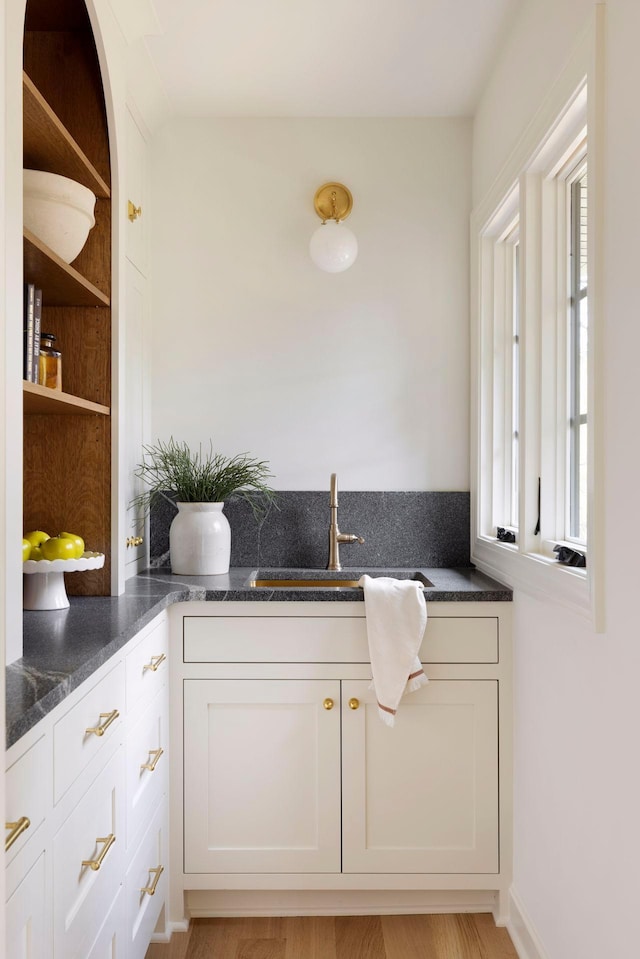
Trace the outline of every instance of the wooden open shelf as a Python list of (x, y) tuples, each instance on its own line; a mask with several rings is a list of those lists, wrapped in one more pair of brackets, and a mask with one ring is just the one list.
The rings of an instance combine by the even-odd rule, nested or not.
[(25, 414), (66, 415), (98, 415), (109, 416), (111, 411), (108, 407), (59, 390), (55, 390), (23, 380), (23, 409)]
[(67, 176), (89, 188), (97, 197), (110, 198), (110, 188), (40, 93), (27, 74), (23, 72), (24, 150), (24, 167)]
[(42, 288), (47, 306), (110, 306), (109, 298), (71, 266), (67, 264), (45, 244), (29, 231), (24, 228), (24, 275), (38, 287)]

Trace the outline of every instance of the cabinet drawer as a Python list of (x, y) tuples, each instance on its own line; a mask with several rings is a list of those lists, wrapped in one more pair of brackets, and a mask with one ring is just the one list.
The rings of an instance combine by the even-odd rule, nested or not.
[(45, 935), (45, 896), (46, 892), (45, 871), (45, 856), (43, 852), (6, 903), (6, 955), (12, 959), (43, 959), (51, 953)]
[(86, 959), (126, 959), (125, 938), (124, 899), (124, 894), (121, 887), (97, 937)]
[[(184, 662), (369, 662), (365, 619), (361, 617), (224, 617), (184, 617)], [(493, 663), (498, 661), (498, 622), (496, 617), (433, 617), (429, 618), (420, 652), (421, 660), (426, 663)]]
[(166, 897), (167, 880), (165, 803), (161, 803), (147, 833), (144, 836), (127, 872), (125, 884), (127, 944), (127, 959), (144, 959), (153, 932)]
[(129, 712), (135, 711), (152, 700), (166, 681), (168, 662), (168, 622), (163, 618), (138, 644), (126, 657), (126, 701)]
[[(55, 836), (53, 842), (53, 859), (54, 953), (55, 959), (69, 959), (86, 955), (97, 936), (105, 916), (115, 899), (124, 870), (124, 756), (121, 748), (103, 770)], [(93, 868), (84, 862), (92, 862), (99, 867)], [(108, 841), (112, 835), (116, 839), (109, 845)]]
[(166, 789), (168, 765), (167, 745), (168, 739), (167, 710), (167, 699), (163, 689), (127, 736), (126, 749), (127, 821), (127, 848), (130, 849), (142, 829), (148, 825)]
[[(50, 802), (51, 790), (51, 754), (49, 741), (42, 737), (6, 771), (6, 796), (5, 821), (14, 825), (5, 832), (5, 843), (11, 840), (12, 836), (18, 835), (7, 852), (7, 861), (11, 860), (20, 851), (43, 821), (46, 814), (46, 805)], [(26, 826), (25, 817), (29, 824)]]
[(95, 686), (63, 717), (54, 726), (54, 798), (56, 803), (86, 766), (103, 748), (114, 735), (119, 735), (125, 703), (124, 667), (121, 663)]

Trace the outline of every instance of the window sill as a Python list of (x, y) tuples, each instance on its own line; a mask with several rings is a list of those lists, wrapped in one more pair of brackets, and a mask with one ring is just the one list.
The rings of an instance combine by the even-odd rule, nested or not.
[(520, 589), (535, 598), (553, 602), (569, 610), (594, 625), (595, 620), (592, 602), (589, 569), (571, 567), (560, 564), (555, 560), (540, 554), (520, 552), (517, 544), (504, 544), (489, 538), (477, 537), (472, 552), (472, 560), (479, 569), (487, 574), (506, 581), (513, 589)]

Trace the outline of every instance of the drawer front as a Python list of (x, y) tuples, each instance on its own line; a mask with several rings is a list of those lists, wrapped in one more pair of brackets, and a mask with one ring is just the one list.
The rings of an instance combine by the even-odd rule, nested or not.
[(145, 834), (127, 872), (125, 883), (127, 944), (127, 959), (144, 959), (155, 927), (166, 898), (167, 883), (166, 834), (166, 821), (165, 804), (161, 803), (148, 830)]
[(11, 860), (24, 846), (45, 818), (47, 805), (50, 801), (51, 791), (51, 768), (52, 760), (49, 740), (42, 737), (6, 771), (6, 798), (5, 817), (6, 823), (5, 844), (12, 843), (7, 850), (7, 861)]
[(124, 911), (124, 893), (121, 887), (105, 921), (86, 959), (127, 959), (125, 942), (126, 938)]
[(162, 690), (127, 736), (126, 752), (127, 808), (127, 848), (130, 849), (143, 829), (147, 827), (167, 787), (168, 775), (168, 728), (166, 691)]
[(152, 700), (166, 681), (168, 670), (168, 622), (164, 619), (126, 656), (126, 701), (129, 712), (136, 711)]
[(57, 803), (72, 783), (113, 736), (119, 736), (125, 707), (124, 666), (120, 664), (100, 681), (54, 725), (54, 798)]
[(12, 959), (43, 959), (50, 954), (49, 944), (46, 939), (45, 904), (46, 887), (45, 876), (45, 856), (43, 852), (8, 900), (6, 906), (6, 955)]
[[(196, 617), (185, 616), (184, 621), (184, 662), (341, 662), (364, 663), (369, 661), (365, 618), (359, 617)], [(420, 653), (421, 660), (426, 663), (494, 663), (498, 661), (498, 622), (496, 617), (432, 617), (428, 621)]]
[[(53, 895), (54, 959), (68, 959), (85, 956), (89, 951), (117, 894), (124, 870), (124, 754), (120, 748), (101, 773), (56, 834), (53, 841)], [(108, 844), (113, 835), (114, 841)]]

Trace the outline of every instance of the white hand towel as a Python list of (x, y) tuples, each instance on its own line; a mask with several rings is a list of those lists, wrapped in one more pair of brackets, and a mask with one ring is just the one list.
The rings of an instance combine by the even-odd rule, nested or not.
[(381, 719), (389, 726), (393, 726), (398, 706), (405, 691), (413, 692), (428, 681), (418, 656), (427, 621), (427, 612), (422, 585), (415, 581), (363, 575), (359, 581), (364, 590), (366, 620), (369, 650), (373, 679), (372, 687), (375, 691)]

